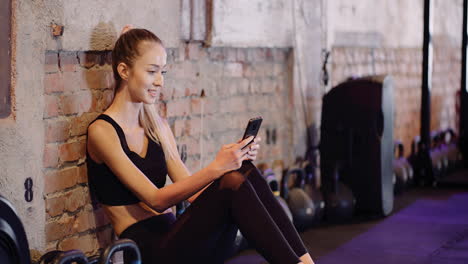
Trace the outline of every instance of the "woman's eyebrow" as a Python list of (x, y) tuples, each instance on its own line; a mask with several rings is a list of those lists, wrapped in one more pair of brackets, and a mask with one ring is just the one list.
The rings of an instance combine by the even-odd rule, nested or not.
[(162, 67), (160, 68), (165, 68), (167, 64), (165, 64), (161, 66), (162, 65), (152, 64), (148, 64), (151, 66), (158, 67), (156, 68)]

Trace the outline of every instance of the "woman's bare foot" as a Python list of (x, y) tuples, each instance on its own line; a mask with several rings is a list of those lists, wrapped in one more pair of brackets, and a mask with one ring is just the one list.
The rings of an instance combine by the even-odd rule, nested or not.
[(310, 255), (311, 254), (308, 253), (304, 254), (304, 255), (300, 257), (301, 262), (302, 261), (301, 263), (306, 264), (314, 264), (313, 260), (312, 260)]

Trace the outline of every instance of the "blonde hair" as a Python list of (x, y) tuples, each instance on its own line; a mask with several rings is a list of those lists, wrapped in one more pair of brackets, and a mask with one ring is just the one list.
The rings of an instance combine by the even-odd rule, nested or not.
[[(122, 79), (117, 70), (117, 66), (122, 62), (132, 67), (134, 60), (141, 55), (139, 51), (139, 44), (143, 41), (149, 41), (157, 43), (163, 46), (162, 42), (155, 34), (148, 30), (135, 28), (137, 29), (131, 29), (125, 32), (118, 38), (112, 51), (112, 66), (115, 82), (115, 86), (114, 95), (121, 85)], [(165, 155), (166, 160), (175, 159), (179, 156), (176, 145), (171, 136), (172, 132), (166, 122), (157, 112), (154, 104), (144, 104), (142, 109), (139, 114), (139, 121), (144, 129), (146, 135), (152, 140), (161, 145)]]

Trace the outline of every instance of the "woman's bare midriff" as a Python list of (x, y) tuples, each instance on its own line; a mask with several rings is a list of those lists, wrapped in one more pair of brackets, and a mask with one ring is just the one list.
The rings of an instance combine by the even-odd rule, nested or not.
[(102, 206), (112, 225), (116, 234), (119, 236), (126, 228), (133, 224), (153, 216), (172, 212), (171, 207), (162, 213), (159, 213), (149, 207), (145, 203), (139, 202), (141, 203), (129, 205), (115, 206), (102, 205)]

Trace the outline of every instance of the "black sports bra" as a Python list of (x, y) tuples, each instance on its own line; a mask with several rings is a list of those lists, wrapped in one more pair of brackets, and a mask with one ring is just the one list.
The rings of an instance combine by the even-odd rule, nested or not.
[[(111, 205), (128, 205), (137, 203), (140, 201), (116, 176), (105, 163), (99, 164), (94, 161), (87, 152), (88, 181), (92, 197), (102, 204)], [(92, 122), (101, 119), (111, 124), (117, 132), (122, 148), (129, 158), (146, 176), (154, 184), (161, 189), (166, 183), (167, 170), (164, 153), (162, 147), (151, 139), (148, 140), (148, 146), (146, 156), (142, 157), (138, 154), (130, 150), (127, 144), (124, 132), (120, 126), (108, 115), (102, 114)]]

